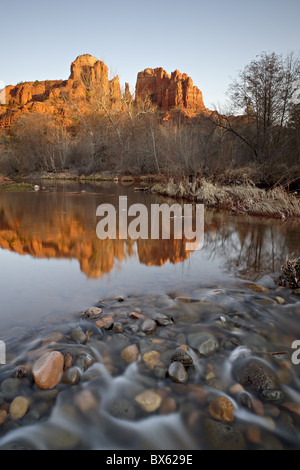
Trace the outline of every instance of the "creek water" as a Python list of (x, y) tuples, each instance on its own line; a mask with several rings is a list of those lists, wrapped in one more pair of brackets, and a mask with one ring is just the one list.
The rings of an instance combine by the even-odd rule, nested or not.
[[(126, 196), (128, 205), (143, 204), (151, 212), (151, 204), (172, 204), (176, 201), (135, 190), (133, 185), (110, 183), (55, 183), (48, 181), (44, 192), (0, 193), (0, 316), (1, 346), (5, 345), (5, 359), (0, 366), (0, 410), (9, 410), (9, 405), (15, 396), (26, 396), (31, 404), (21, 419), (13, 419), (9, 413), (0, 427), (0, 449), (206, 449), (215, 448), (278, 449), (299, 448), (300, 367), (293, 359), (293, 342), (300, 339), (300, 298), (286, 288), (278, 287), (274, 279), (289, 254), (299, 254), (300, 223), (242, 216), (204, 209), (204, 245), (196, 251), (187, 251), (185, 239), (98, 239), (96, 231), (97, 222), (96, 209), (101, 204), (111, 204), (119, 211), (119, 196)], [(246, 407), (232, 372), (233, 363), (243, 351), (260, 359), (276, 372), (284, 397), (279, 401), (264, 401), (252, 391), (245, 390), (251, 405)], [(35, 359), (46, 350), (57, 350), (70, 355), (79, 376), (74, 382), (61, 381), (52, 390), (40, 390), (33, 381), (30, 373), (16, 377), (16, 370), (22, 366), (30, 368)], [(187, 379), (181, 384), (167, 373), (172, 353), (182, 345), (188, 345), (194, 362), (186, 367)], [(228, 397), (234, 406), (234, 419), (229, 424), (211, 416), (209, 403), (220, 395)], [(207, 355), (200, 355), (190, 347), (192, 335), (198, 332), (212, 335), (218, 346)], [(94, 320), (85, 318), (83, 314), (91, 305), (102, 308), (102, 315), (112, 316), (112, 323), (100, 328)], [(155, 319), (159, 313), (170, 321), (157, 325), (150, 333), (142, 329), (144, 319)], [(132, 344), (137, 345), (139, 354), (134, 361), (124, 360), (123, 349)], [(154, 403), (141, 404), (140, 397), (150, 390)]]

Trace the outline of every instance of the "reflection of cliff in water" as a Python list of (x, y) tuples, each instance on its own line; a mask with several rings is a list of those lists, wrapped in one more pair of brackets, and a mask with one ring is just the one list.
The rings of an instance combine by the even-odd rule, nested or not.
[(96, 209), (99, 203), (94, 199), (80, 194), (46, 193), (37, 195), (31, 194), (2, 194), (0, 205), (0, 247), (17, 253), (21, 255), (29, 255), (40, 258), (61, 258), (78, 259), (81, 269), (88, 277), (97, 278), (111, 271), (115, 265), (129, 258), (138, 258), (142, 264), (159, 266), (168, 262), (175, 263), (186, 260), (190, 254), (185, 251), (185, 240), (139, 240), (135, 241), (128, 237), (124, 240), (114, 239), (101, 240), (97, 237), (96, 230), (97, 221), (96, 214)]
[[(0, 204), (0, 248), (21, 254), (41, 258), (62, 258), (77, 259), (83, 272), (89, 277), (98, 278), (109, 272), (128, 258), (136, 258), (139, 262), (148, 266), (160, 266), (168, 262), (175, 264), (188, 259), (190, 254), (185, 248), (186, 240), (132, 240), (128, 236), (127, 240), (98, 240), (96, 233), (96, 209), (103, 201), (116, 204), (117, 193), (89, 194), (55, 192), (51, 193), (30, 193), (14, 194), (2, 193)], [(225, 268), (230, 272), (237, 273), (242, 276), (255, 278), (265, 272), (276, 272), (288, 255), (299, 250), (299, 223), (257, 219), (250, 217), (232, 216), (226, 213), (210, 212), (206, 211), (205, 216), (205, 243), (202, 249), (210, 259), (217, 259), (220, 266)], [(131, 203), (139, 201), (149, 205), (152, 201), (149, 196), (143, 195), (143, 200), (137, 200), (141, 196), (131, 191)]]

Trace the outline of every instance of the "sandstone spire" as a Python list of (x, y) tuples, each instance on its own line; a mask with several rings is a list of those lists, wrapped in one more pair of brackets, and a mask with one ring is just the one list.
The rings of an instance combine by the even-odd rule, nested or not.
[(160, 68), (150, 69), (152, 68), (148, 68), (143, 71), (138, 73), (136, 85), (136, 99), (143, 99), (148, 98), (162, 110), (167, 110), (176, 107), (197, 112), (206, 112), (201, 91), (194, 85), (192, 79), (187, 74), (183, 73), (183, 74), (176, 70), (169, 75), (164, 69)]

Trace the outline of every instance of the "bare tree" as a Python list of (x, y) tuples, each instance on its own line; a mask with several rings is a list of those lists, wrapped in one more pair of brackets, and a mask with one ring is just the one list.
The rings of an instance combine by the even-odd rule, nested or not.
[(282, 151), (286, 146), (286, 135), (285, 131), (292, 107), (292, 98), (294, 91), (293, 84), (300, 76), (300, 60), (292, 53), (286, 56), (263, 52), (257, 57), (239, 73), (238, 78), (233, 81), (229, 87), (228, 94), (235, 115), (226, 116), (215, 113), (214, 120), (216, 125), (241, 140), (251, 152), (256, 163), (264, 168), (272, 159), (273, 163), (275, 158), (282, 158)]

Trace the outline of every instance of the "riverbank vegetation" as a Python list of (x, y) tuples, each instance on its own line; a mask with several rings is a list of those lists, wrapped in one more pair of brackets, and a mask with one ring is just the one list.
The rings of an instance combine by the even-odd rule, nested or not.
[(52, 116), (30, 113), (22, 115), (12, 126), (10, 130), (2, 133), (0, 143), (0, 172), (13, 178), (39, 172), (57, 173), (66, 172), (85, 177), (95, 174), (122, 176), (154, 175), (164, 182), (163, 192), (170, 195), (194, 196), (212, 206), (219, 205), (250, 213), (278, 213), (279, 217), (299, 216), (299, 204), (294, 196), (287, 196), (288, 192), (300, 190), (300, 102), (298, 94), (300, 71), (299, 60), (293, 53), (285, 57), (271, 53), (262, 53), (247, 66), (231, 84), (228, 91), (228, 110), (216, 110), (199, 115), (188, 115), (181, 109), (172, 109), (165, 114), (154, 106), (150, 96), (142, 101), (137, 101), (130, 94), (125, 93), (120, 107), (110, 108), (90, 90), (89, 112), (81, 115), (74, 103), (69, 103), (72, 113), (72, 126), (65, 128)]
[(287, 258), (286, 262), (282, 265), (281, 270), (281, 274), (278, 279), (278, 285), (291, 288), (292, 289), (296, 289), (300, 294), (300, 257), (295, 257), (293, 253)]
[(250, 215), (267, 216), (280, 218), (284, 220), (288, 218), (296, 218), (300, 217), (300, 200), (294, 196), (289, 194), (281, 187), (276, 187), (268, 190), (256, 187), (254, 184), (246, 183), (235, 185), (227, 185), (215, 184), (203, 178), (201, 180), (191, 183), (187, 180), (177, 183), (172, 179), (167, 184), (158, 183), (153, 186), (151, 191), (173, 197), (179, 197), (186, 198), (203, 203), (207, 207), (216, 207), (232, 211), (238, 213), (242, 213)]
[(16, 182), (12, 181), (8, 182), (0, 183), (0, 192), (13, 192), (30, 191), (34, 190), (34, 185), (29, 183), (23, 182)]

